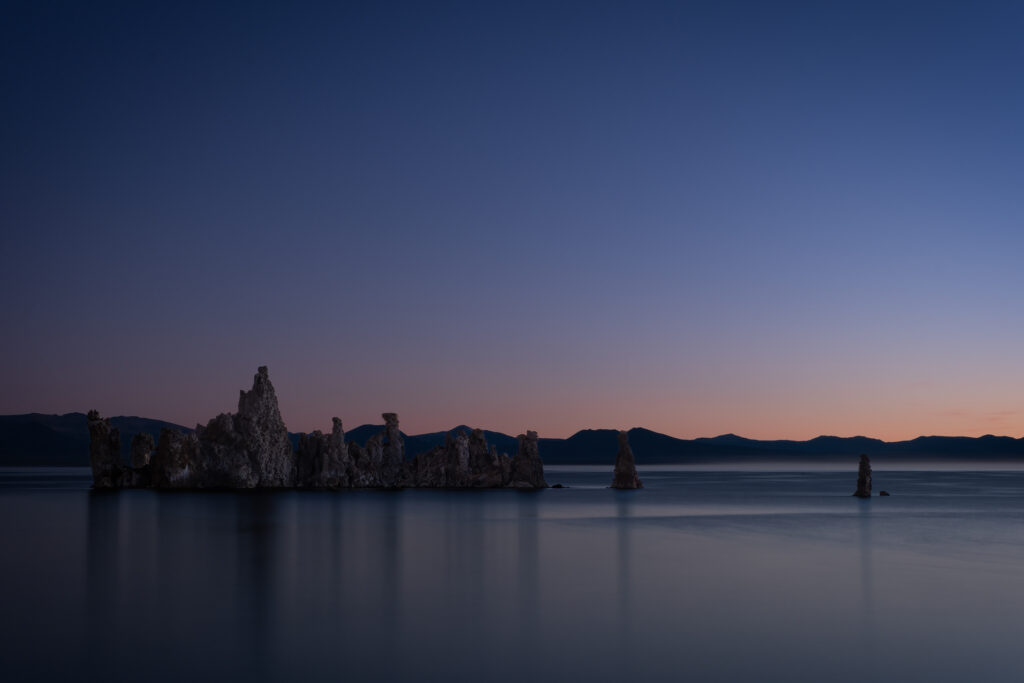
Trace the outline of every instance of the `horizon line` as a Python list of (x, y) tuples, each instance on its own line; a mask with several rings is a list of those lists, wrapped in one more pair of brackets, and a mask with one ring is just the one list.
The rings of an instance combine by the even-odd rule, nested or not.
[[(909, 442), (924, 438), (959, 438), (968, 439), (995, 438), (1024, 439), (1024, 436), (988, 433), (977, 436), (970, 436), (962, 434), (920, 434), (914, 437), (891, 440), (859, 434), (848, 436), (821, 433), (809, 438), (765, 438), (747, 437), (731, 432), (727, 432), (708, 437), (686, 437), (678, 436), (646, 427), (636, 426), (624, 430), (608, 427), (589, 427), (577, 429), (568, 436), (547, 436), (537, 433), (540, 439), (566, 440), (583, 432), (594, 431), (608, 431), (612, 432), (642, 430), (682, 441), (712, 440), (724, 437), (729, 437), (758, 442), (807, 442), (823, 438), (850, 439), (867, 439), (889, 444)], [(412, 437), (452, 432), (462, 427), (466, 427), (505, 435), (514, 438), (519, 434), (525, 434), (526, 430), (515, 433), (481, 427), (472, 427), (463, 422), (451, 428), (411, 433), (401, 430), (405, 434)], [(17, 413), (1, 414), (0, 418), (38, 415), (54, 417), (62, 417), (79, 414), (85, 416), (87, 412), (75, 411), (64, 413), (53, 413), (32, 411), (25, 413)], [(187, 429), (194, 429), (183, 424), (169, 420), (138, 415), (122, 415), (108, 416), (112, 418), (143, 419), (163, 422)], [(354, 427), (344, 429), (346, 433), (365, 427), (384, 427), (380, 424), (365, 422)], [(290, 434), (307, 434), (317, 430), (305, 431), (288, 429)], [(205, 424), (199, 421), (198, 425)]]

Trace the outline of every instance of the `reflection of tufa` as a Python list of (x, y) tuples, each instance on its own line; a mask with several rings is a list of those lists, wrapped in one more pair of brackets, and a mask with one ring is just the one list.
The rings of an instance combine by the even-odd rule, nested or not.
[(331, 433), (301, 434), (297, 449), (293, 451), (266, 366), (258, 368), (252, 390), (239, 392), (238, 413), (224, 413), (197, 427), (192, 435), (164, 428), (154, 450), (152, 438), (142, 434), (131, 441), (131, 466), (121, 463), (119, 432), (95, 411), (89, 411), (90, 455), (95, 488), (145, 487), (190, 489), (291, 488), (337, 489), (344, 488), (545, 488), (543, 465), (539, 457), (536, 431), (518, 437), (518, 452), (513, 459), (488, 446), (481, 430), (446, 436), (445, 444), (406, 461), (404, 440), (395, 413), (384, 413), (385, 430), (371, 437), (364, 448), (355, 443), (345, 443), (341, 420), (334, 418)]
[(618, 450), (611, 488), (622, 489), (637, 489), (643, 486), (638, 476), (635, 465), (634, 457), (628, 441), (628, 433), (624, 431), (618, 431)]
[(871, 488), (872, 484), (871, 477), (871, 468), (870, 461), (867, 455), (860, 455), (858, 474), (857, 489), (853, 495), (857, 497), (866, 498), (871, 498)]

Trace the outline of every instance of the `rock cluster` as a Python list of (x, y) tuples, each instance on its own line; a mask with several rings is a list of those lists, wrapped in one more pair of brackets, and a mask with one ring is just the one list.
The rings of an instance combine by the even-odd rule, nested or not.
[(860, 455), (858, 473), (857, 487), (854, 496), (862, 498), (870, 498), (872, 485), (871, 476), (871, 468), (870, 461), (867, 455)]
[(120, 454), (121, 440), (119, 430), (111, 425), (109, 419), (101, 418), (96, 410), (90, 410), (87, 416), (87, 420), (90, 437), (90, 462), (96, 489), (110, 489), (145, 486), (150, 485), (150, 468), (149, 461), (154, 447), (152, 435), (145, 433), (139, 433), (134, 436), (131, 443), (131, 458), (129, 466), (122, 462)]
[(499, 454), (494, 446), (488, 446), (482, 430), (475, 429), (468, 436), (462, 429), (454, 436), (450, 433), (446, 435), (445, 443), (427, 452), (417, 455), (410, 464), (407, 485), (424, 488), (498, 488), (505, 487), (531, 489), (547, 487), (543, 472), (543, 465), (539, 457), (536, 432), (530, 431), (518, 437), (517, 454), (513, 459), (506, 454)]
[(635, 465), (634, 457), (628, 441), (628, 433), (624, 431), (618, 431), (618, 449), (611, 488), (622, 489), (638, 489), (643, 487), (642, 483), (638, 476)]
[(347, 445), (344, 440), (344, 433), (341, 420), (335, 417), (333, 421), (331, 434), (324, 434), (318, 430), (310, 434), (301, 434), (296, 455), (296, 486), (306, 488), (343, 488), (351, 486), (352, 476), (352, 462)]
[(518, 436), (518, 452), (513, 459), (488, 446), (481, 430), (448, 436), (444, 444), (406, 461), (405, 445), (396, 413), (383, 413), (384, 430), (368, 439), (365, 448), (355, 443), (346, 443), (341, 419), (335, 418), (329, 435), (318, 431), (300, 435), (297, 449), (293, 450), (266, 367), (259, 367), (251, 391), (240, 391), (237, 413), (223, 413), (188, 434), (164, 428), (154, 449), (151, 435), (139, 434), (132, 440), (130, 468), (120, 461), (120, 433), (94, 411), (89, 412), (90, 452), (95, 488), (152, 487), (163, 489), (313, 488), (318, 489), (423, 487), (484, 488), (546, 488), (535, 431)]

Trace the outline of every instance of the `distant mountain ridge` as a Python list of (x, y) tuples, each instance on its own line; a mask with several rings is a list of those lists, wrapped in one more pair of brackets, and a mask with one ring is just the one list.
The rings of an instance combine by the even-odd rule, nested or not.
[[(630, 442), (638, 464), (711, 463), (722, 460), (757, 461), (786, 460), (814, 462), (864, 453), (873, 458), (912, 458), (946, 460), (1024, 460), (1024, 440), (1006, 436), (958, 437), (924, 436), (908, 441), (888, 442), (862, 436), (850, 437), (821, 436), (805, 441), (783, 440), (754, 440), (731, 434), (708, 438), (680, 439), (642, 428), (629, 429)], [(0, 416), (0, 466), (89, 466), (89, 441), (85, 413), (54, 415), (32, 414)], [(613, 464), (617, 448), (616, 429), (589, 429), (580, 431), (566, 439), (539, 438), (540, 455), (545, 464)], [(110, 420), (121, 432), (122, 457), (127, 459), (131, 437), (145, 431), (158, 440), (161, 428), (175, 428), (187, 433), (193, 430), (169, 422), (140, 417), (118, 416)], [(407, 459), (444, 443), (446, 432), (433, 432), (416, 435), (404, 435)], [(517, 444), (515, 436), (484, 430), (487, 441), (500, 451), (514, 456)], [(383, 425), (364, 424), (346, 432), (346, 439), (364, 445), (369, 437), (383, 430)], [(472, 432), (472, 427), (460, 425), (450, 430)], [(298, 444), (299, 433), (289, 433), (293, 444)]]
[[(89, 435), (85, 413), (72, 413), (57, 415), (31, 413), (29, 414), (0, 416), (0, 466), (89, 466)], [(149, 433), (157, 440), (163, 427), (189, 432), (194, 430), (169, 422), (132, 416), (111, 417), (111, 424), (121, 432), (121, 457), (127, 461), (132, 435), (142, 432)]]

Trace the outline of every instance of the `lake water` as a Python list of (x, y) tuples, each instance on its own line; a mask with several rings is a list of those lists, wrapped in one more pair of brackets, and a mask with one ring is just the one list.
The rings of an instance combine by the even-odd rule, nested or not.
[(892, 492), (891, 498), (854, 499), (855, 462), (845, 471), (669, 469), (640, 472), (647, 488), (632, 493), (608, 490), (608, 468), (548, 468), (548, 480), (572, 487), (535, 492), (465, 491), (219, 493), (91, 492), (86, 470), (0, 469), (0, 595), (0, 678), (5, 681), (127, 680), (565, 681), (1024, 681), (1024, 471), (876, 471), (874, 487)]

